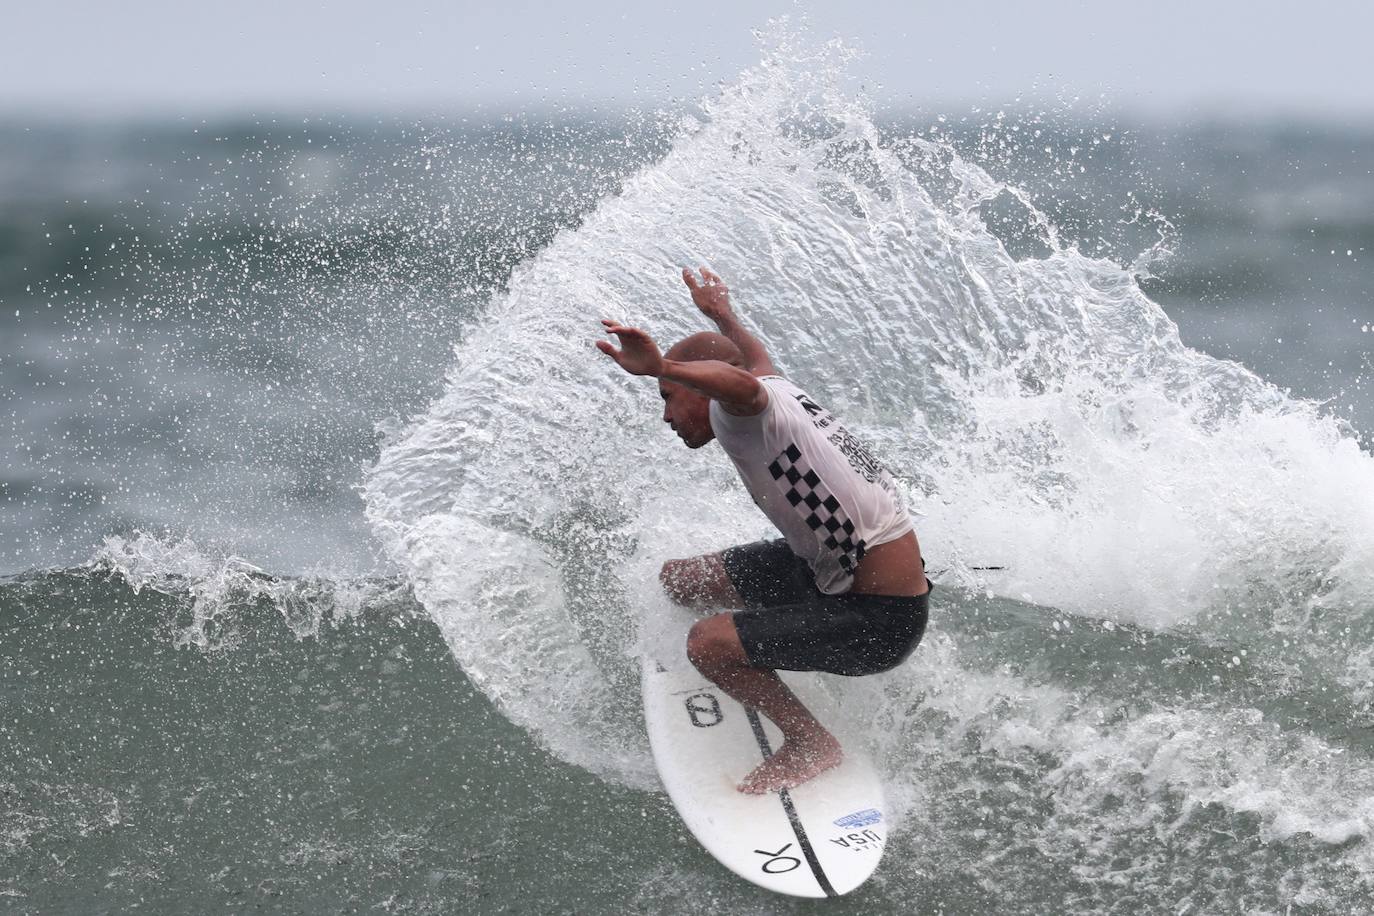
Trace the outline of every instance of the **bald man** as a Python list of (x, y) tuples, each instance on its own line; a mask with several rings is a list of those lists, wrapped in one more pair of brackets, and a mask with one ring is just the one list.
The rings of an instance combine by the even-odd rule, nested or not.
[(682, 275), (698, 308), (717, 325), (719, 333), (699, 332), (675, 344), (664, 357), (645, 331), (602, 320), (622, 348), (602, 339), (596, 346), (629, 373), (658, 378), (665, 419), (689, 449), (719, 441), (757, 505), (783, 534), (781, 539), (737, 546), (718, 553), (666, 562), (659, 577), (668, 595), (679, 604), (700, 609), (731, 609), (697, 621), (688, 634), (687, 655), (699, 671), (735, 699), (769, 717), (784, 734), (784, 746), (742, 780), (739, 791), (755, 794), (795, 787), (843, 761), (842, 747), (776, 675), (776, 669), (864, 675), (891, 669), (906, 659), (920, 641), (927, 619), (929, 589), (918, 541), (889, 473), (835, 417), (776, 371), (763, 345), (738, 322), (722, 279), (704, 267), (699, 278), (688, 268)]

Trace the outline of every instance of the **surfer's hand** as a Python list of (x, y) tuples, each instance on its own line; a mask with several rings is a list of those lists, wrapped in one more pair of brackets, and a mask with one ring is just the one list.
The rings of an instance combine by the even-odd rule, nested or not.
[(718, 324), (721, 320), (731, 317), (733, 313), (729, 298), (729, 290), (721, 278), (703, 265), (700, 269), (701, 278), (700, 282), (690, 268), (683, 268), (683, 280), (691, 291), (692, 300), (704, 315)]
[(596, 346), (604, 353), (612, 358), (626, 371), (635, 375), (648, 375), (657, 377), (663, 373), (664, 361), (657, 346), (647, 333), (641, 330), (624, 326), (616, 322), (603, 319), (602, 322), (608, 333), (615, 334), (624, 349), (617, 350), (609, 341), (597, 341)]

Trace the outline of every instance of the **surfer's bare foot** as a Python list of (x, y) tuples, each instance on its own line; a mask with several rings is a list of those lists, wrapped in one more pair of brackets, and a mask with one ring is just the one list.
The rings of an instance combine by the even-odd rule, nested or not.
[(843, 759), (843, 752), (838, 741), (826, 731), (809, 738), (787, 740), (780, 749), (751, 772), (738, 786), (740, 792), (748, 794), (763, 794), (793, 788), (840, 764)]

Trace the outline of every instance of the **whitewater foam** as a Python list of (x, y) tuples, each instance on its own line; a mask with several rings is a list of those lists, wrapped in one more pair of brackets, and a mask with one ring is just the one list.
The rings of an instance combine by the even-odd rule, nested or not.
[(399, 580), (337, 579), (325, 575), (288, 578), (273, 576), (239, 556), (201, 547), (195, 540), (137, 532), (130, 537), (108, 536), (86, 567), (113, 573), (127, 581), (136, 595), (145, 588), (174, 597), (186, 606), (188, 620), (178, 622), (174, 638), (175, 646), (205, 649), (233, 648), (239, 637), (233, 619), (239, 611), (261, 601), (276, 609), (295, 638), (315, 637), (325, 624), (336, 625), (352, 620), (368, 605), (383, 605), (408, 594), (408, 586)]

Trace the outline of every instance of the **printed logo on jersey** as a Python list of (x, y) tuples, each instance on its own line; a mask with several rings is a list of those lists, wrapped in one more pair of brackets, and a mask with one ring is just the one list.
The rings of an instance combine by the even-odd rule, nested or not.
[(828, 436), (828, 440), (842, 452), (853, 469), (871, 483), (876, 483), (882, 480), (885, 470), (883, 466), (872, 454), (863, 442), (855, 437), (841, 426)]
[(844, 455), (853, 469), (868, 482), (881, 484), (886, 490), (892, 489), (886, 478), (886, 469), (872, 454), (864, 443), (838, 424), (834, 415), (817, 404), (806, 393), (797, 393), (792, 396), (805, 411), (812, 424), (822, 431), (834, 425), (836, 429), (828, 435), (828, 441)]
[(852, 576), (866, 549), (864, 540), (855, 536), (856, 530), (840, 503), (811, 466), (795, 443), (791, 443), (769, 464), (768, 469), (773, 479), (786, 488), (783, 494), (788, 502), (798, 511), (826, 550), (835, 555), (839, 565), (846, 574)]
[(818, 405), (804, 393), (793, 394), (794, 398), (806, 412), (813, 425), (823, 430), (836, 422), (836, 418), (828, 411)]

